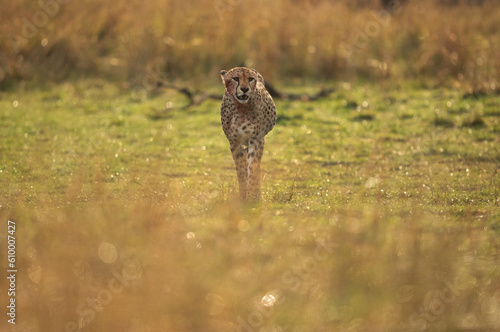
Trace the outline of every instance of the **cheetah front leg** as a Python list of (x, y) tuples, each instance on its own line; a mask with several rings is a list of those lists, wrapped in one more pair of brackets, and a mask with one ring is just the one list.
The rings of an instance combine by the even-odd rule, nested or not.
[(239, 189), (240, 197), (244, 201), (247, 197), (247, 193), (248, 171), (248, 166), (247, 149), (239, 142), (230, 142), (230, 147), (235, 164), (236, 168), (239, 185)]
[(258, 201), (261, 197), (261, 185), (260, 166), (264, 148), (265, 143), (265, 139), (263, 138), (250, 138), (248, 146), (248, 174), (247, 199)]

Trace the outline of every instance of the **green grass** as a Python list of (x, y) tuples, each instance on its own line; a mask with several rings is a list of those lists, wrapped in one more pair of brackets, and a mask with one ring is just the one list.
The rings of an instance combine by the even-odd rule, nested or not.
[[(480, 331), (499, 329), (500, 250), (500, 138), (500, 108), (497, 96), (485, 95), (465, 99), (460, 91), (418, 89), (410, 85), (390, 86), (338, 84), (332, 97), (314, 102), (276, 101), (279, 119), (276, 128), (268, 135), (263, 162), (263, 202), (248, 207), (237, 201), (236, 174), (219, 118), (219, 103), (213, 100), (183, 111), (184, 97), (170, 91), (143, 96), (104, 81), (82, 80), (72, 84), (53, 85), (42, 88), (2, 92), (0, 98), (0, 208), (2, 248), (6, 248), (7, 218), (17, 222), (18, 302), (18, 328), (32, 331), (63, 330), (79, 321), (83, 331), (250, 331), (350, 331), (355, 330), (378, 331)], [(117, 259), (107, 264), (98, 249), (104, 241), (117, 248)], [(117, 272), (126, 280), (121, 290), (113, 292), (110, 284)], [(314, 91), (315, 87), (306, 88), (289, 87), (293, 90)], [(101, 304), (85, 301), (96, 297)], [(2, 291), (7, 285), (4, 278), (0, 283)]]

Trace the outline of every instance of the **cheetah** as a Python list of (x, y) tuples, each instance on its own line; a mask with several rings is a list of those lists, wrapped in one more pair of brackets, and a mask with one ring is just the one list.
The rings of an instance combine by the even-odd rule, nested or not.
[(239, 193), (242, 200), (258, 201), (261, 197), (260, 174), (260, 165), (265, 143), (265, 137), (274, 127), (277, 116), (275, 104), (272, 98), (266, 89), (263, 77), (254, 69), (243, 67), (237, 67), (228, 71), (222, 70), (221, 75), (225, 90), (221, 105), (221, 116), (222, 128), (229, 142), (236, 168), (239, 186)]

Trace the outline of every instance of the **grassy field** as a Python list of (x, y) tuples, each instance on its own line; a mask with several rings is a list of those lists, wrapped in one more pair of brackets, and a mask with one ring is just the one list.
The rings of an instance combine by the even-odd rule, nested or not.
[[(10, 279), (0, 278), (1, 331), (116, 331), (139, 332), (174, 331), (314, 332), (319, 331), (500, 331), (500, 104), (500, 31), (498, 27), (498, 1), (419, 0), (395, 1), (392, 10), (373, 0), (275, 0), (206, 0), (26, 1), (4, 1), (0, 15), (0, 166), (0, 267), (8, 271), (9, 220), (16, 223), (16, 325), (7, 323)], [(263, 161), (263, 201), (252, 206), (238, 202), (236, 176), (227, 141), (220, 126), (218, 101), (210, 100), (185, 108), (189, 101), (169, 86), (188, 87), (199, 98), (205, 91), (223, 96), (218, 71), (244, 64), (258, 69), (267, 80), (286, 92), (314, 94), (321, 88), (336, 88), (331, 96), (313, 102), (277, 100), (278, 124), (268, 136)]]
[[(278, 124), (268, 137), (263, 162), (263, 202), (248, 207), (237, 201), (236, 177), (227, 142), (220, 127), (219, 102), (211, 101), (183, 110), (184, 97), (168, 89), (142, 94), (105, 81), (80, 79), (76, 82), (13, 90), (0, 93), (0, 204), (2, 268), (6, 271), (7, 220), (16, 221), (17, 255), (17, 322), (12, 331), (156, 331), (496, 331), (500, 329), (500, 173), (500, 107), (497, 95), (472, 96), (455, 89), (424, 89), (406, 82), (399, 85), (330, 83), (337, 90), (330, 97), (313, 102), (277, 100)], [(320, 88), (288, 85), (284, 90), (311, 93)], [(6, 304), (7, 279), (0, 279), (1, 299)], [(215, 77), (209, 85), (214, 93), (223, 93)]]

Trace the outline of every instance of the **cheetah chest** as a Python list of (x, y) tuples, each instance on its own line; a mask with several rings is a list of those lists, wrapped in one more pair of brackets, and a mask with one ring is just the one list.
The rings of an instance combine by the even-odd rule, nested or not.
[(229, 135), (231, 139), (241, 141), (245, 141), (252, 137), (258, 136), (258, 127), (250, 118), (244, 117), (232, 117), (230, 124), (230, 135)]
[(256, 134), (256, 127), (258, 127), (249, 120), (245, 119), (238, 119), (234, 118), (231, 122), (231, 126), (233, 129), (233, 131), (235, 138), (238, 138), (242, 140), (245, 140)]

